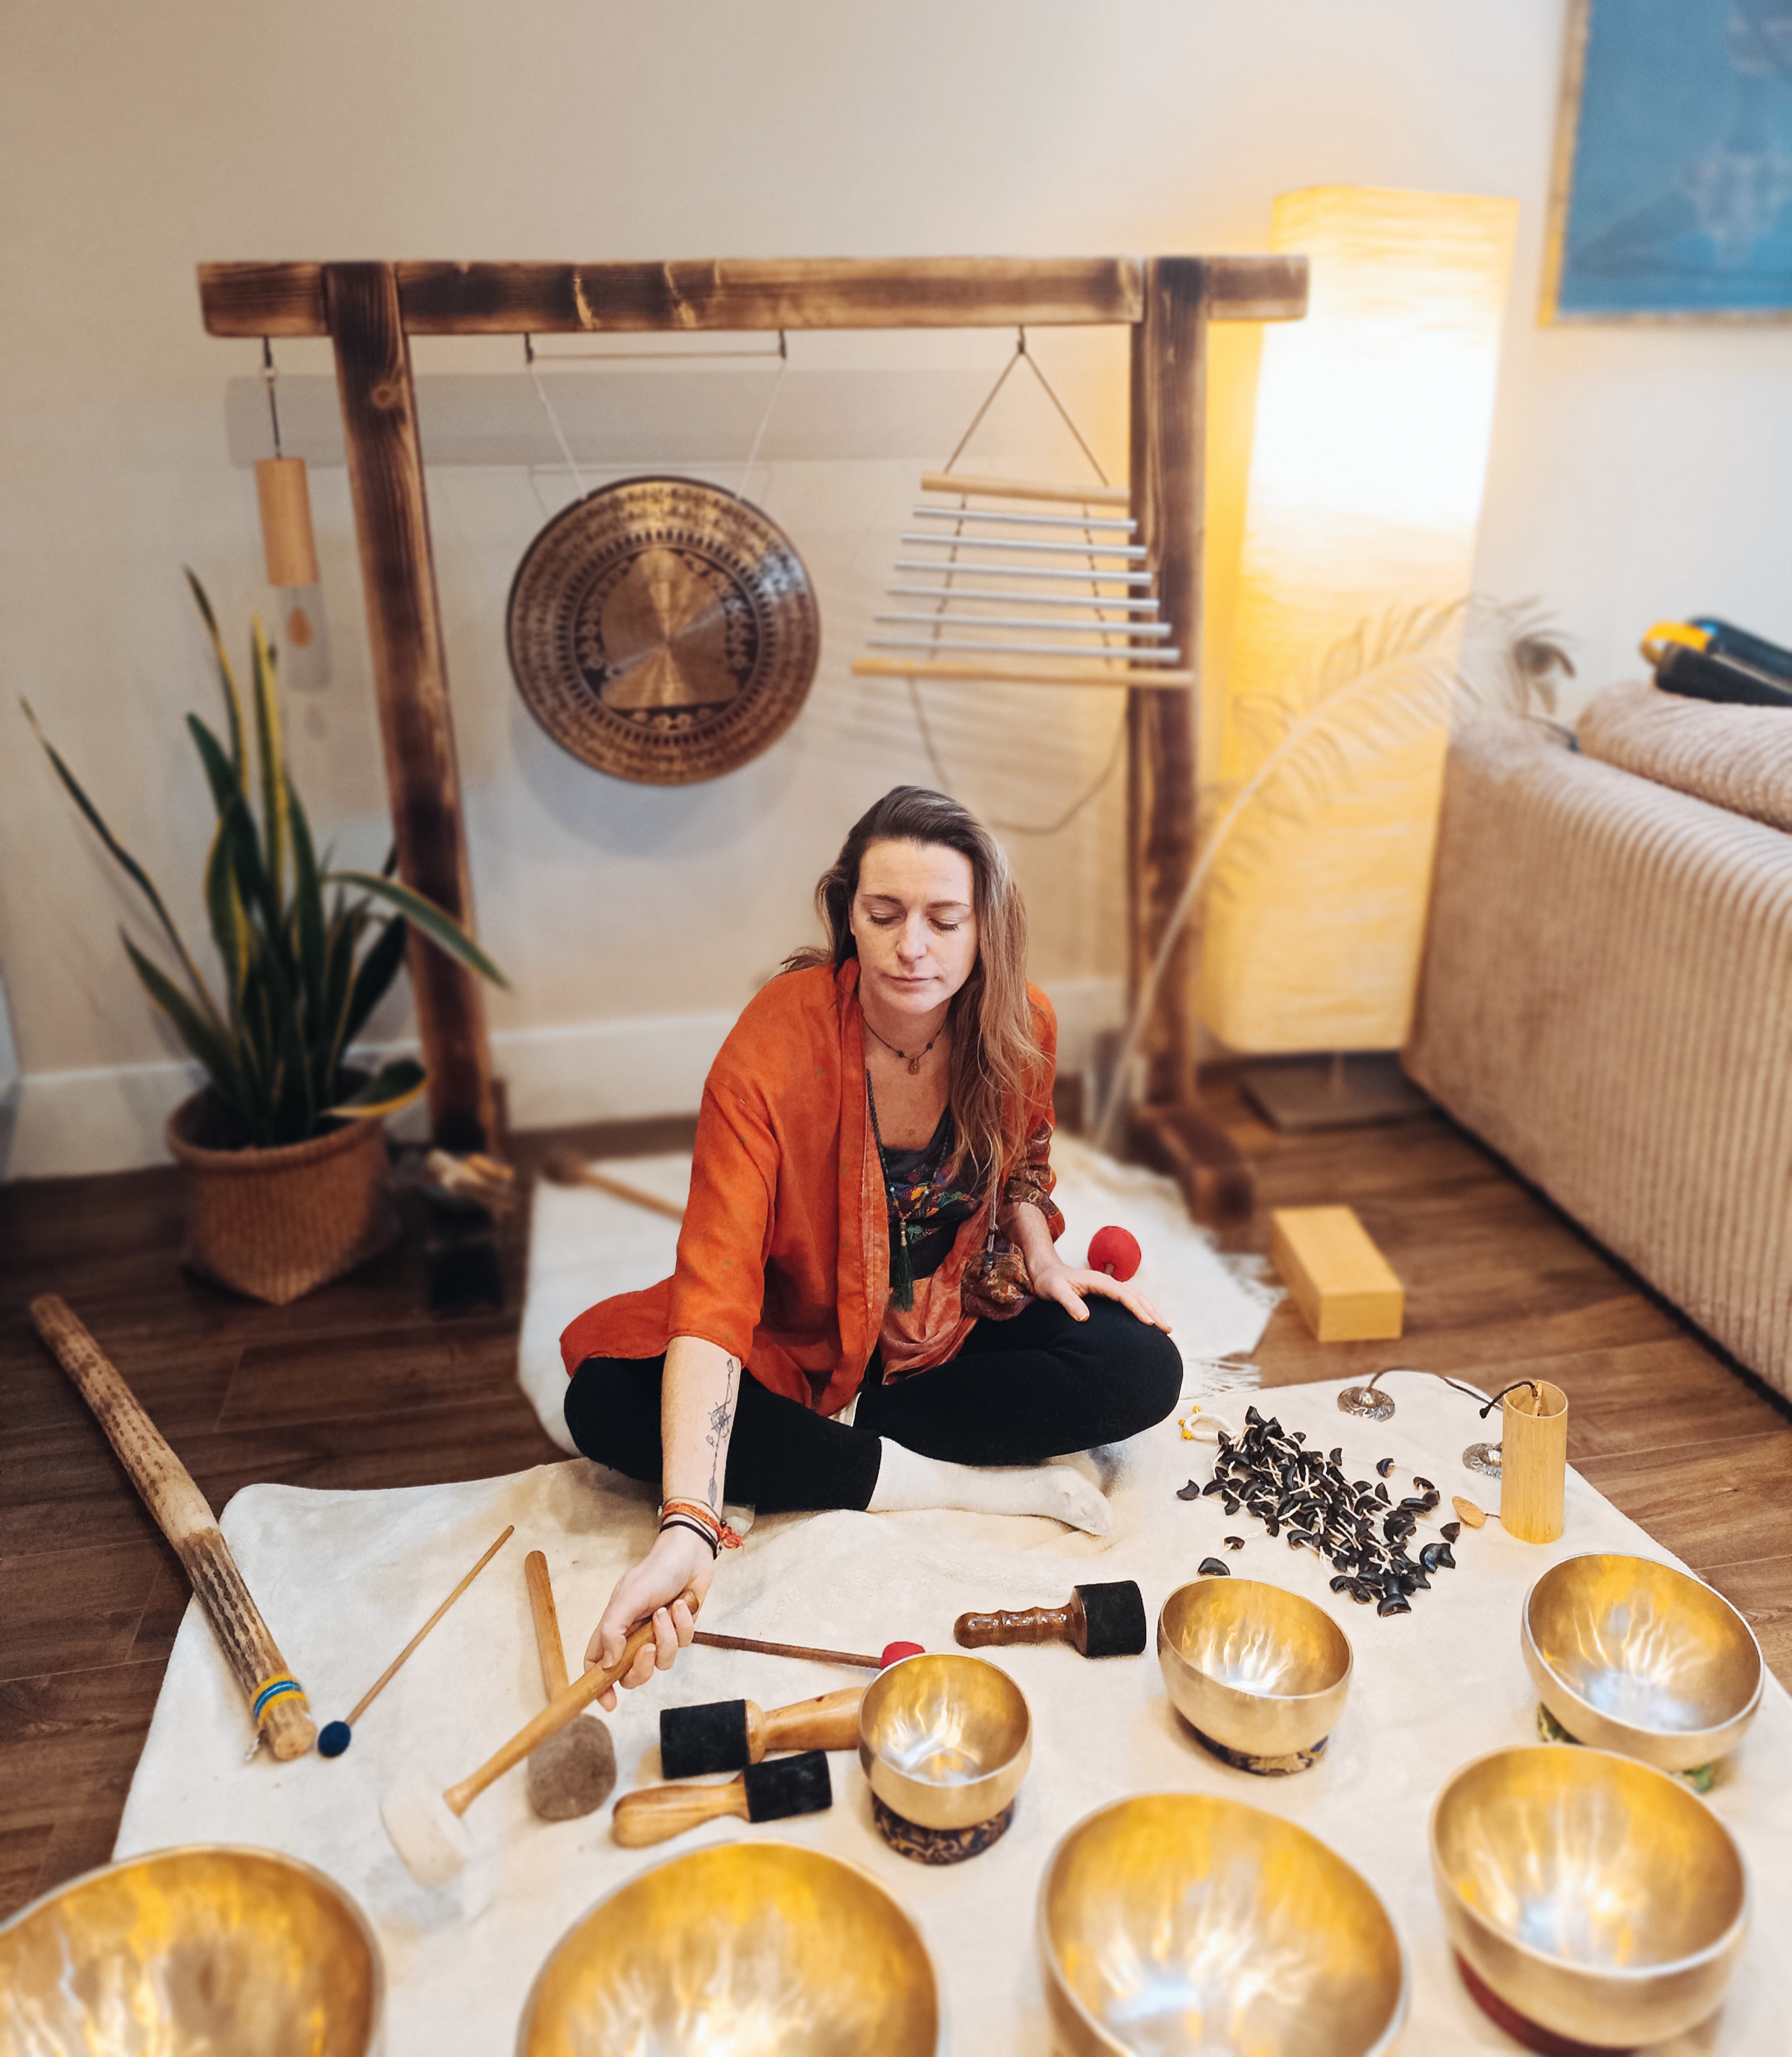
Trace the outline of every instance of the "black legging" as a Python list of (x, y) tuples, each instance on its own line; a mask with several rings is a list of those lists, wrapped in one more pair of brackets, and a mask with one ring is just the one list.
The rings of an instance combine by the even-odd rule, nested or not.
[[(726, 1497), (769, 1512), (866, 1508), (878, 1479), (881, 1436), (931, 1458), (975, 1465), (1026, 1464), (1137, 1435), (1172, 1412), (1179, 1394), (1182, 1362), (1171, 1338), (1112, 1301), (1091, 1297), (1088, 1321), (1079, 1323), (1055, 1302), (1037, 1299), (1008, 1322), (977, 1321), (954, 1359), (886, 1386), (874, 1356), (851, 1426), (822, 1416), (743, 1376), (726, 1469)], [(661, 1479), (660, 1400), (664, 1359), (587, 1358), (570, 1380), (564, 1407), (567, 1425), (581, 1453), (636, 1479), (658, 1484)]]

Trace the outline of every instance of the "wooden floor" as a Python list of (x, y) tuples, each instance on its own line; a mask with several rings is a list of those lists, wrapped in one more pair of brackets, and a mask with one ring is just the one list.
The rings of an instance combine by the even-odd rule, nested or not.
[[(513, 1380), (524, 1245), (520, 1218), (504, 1234), (508, 1310), (442, 1322), (426, 1312), (421, 1249), (402, 1246), (347, 1282), (281, 1310), (233, 1300), (179, 1271), (178, 1187), (172, 1170), (0, 1187), (0, 1916), (64, 1877), (106, 1860), (187, 1595), (184, 1578), (81, 1404), (36, 1341), (24, 1310), (36, 1292), (59, 1290), (89, 1324), (216, 1508), (256, 1480), (331, 1488), (412, 1484), (504, 1473), (557, 1457)], [(1743, 1608), (1781, 1678), (1792, 1683), (1792, 1421), (1493, 1159), (1441, 1118), (1309, 1139), (1278, 1138), (1221, 1087), (1214, 1105), (1258, 1166), (1261, 1207), (1233, 1246), (1267, 1247), (1269, 1206), (1342, 1200), (1353, 1204), (1409, 1286), (1409, 1334), (1400, 1344), (1317, 1346), (1290, 1305), (1274, 1316), (1258, 1357), (1272, 1385), (1411, 1363), (1489, 1380), (1540, 1371), (1571, 1396), (1570, 1458), (1602, 1492)], [(673, 1147), (688, 1125), (520, 1138), (516, 1156), (533, 1165), (552, 1140), (639, 1150)]]

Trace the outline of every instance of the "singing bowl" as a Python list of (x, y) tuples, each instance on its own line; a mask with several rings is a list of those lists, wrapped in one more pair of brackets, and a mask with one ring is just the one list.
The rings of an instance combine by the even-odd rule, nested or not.
[(1342, 1630), (1323, 1610), (1302, 1597), (1262, 1582), (1211, 1576), (1179, 1587), (1165, 1600), (1157, 1624), (1158, 1662), (1173, 1705), (1198, 1730), (1232, 1750), (1253, 1757), (1277, 1757), (1311, 1750), (1332, 1731), (1344, 1708), (1354, 1667), (1351, 1645)]
[(993, 1663), (967, 1655), (936, 1654), (908, 1658), (884, 1671), (866, 1690), (860, 1709), (859, 1758), (873, 1792), (898, 1816), (924, 1829), (955, 1830), (973, 1827), (1000, 1814), (1014, 1797), (1031, 1761), (1031, 1713), (1019, 1686)]
[(1435, 1889), (1455, 1948), (1499, 2000), (1544, 2030), (1598, 2047), (1627, 2050), (1683, 2033), (1715, 2010), (1746, 1940), (1750, 1896), (1742, 1856), (1720, 1819), (1678, 1778), (1627, 1757), (1557, 1744), (1509, 1748), (1476, 1759), (1452, 1775), (1433, 1808), (1430, 1842)]
[(0, 1928), (0, 2053), (29, 2057), (204, 2057), (226, 2050), (256, 2052), (256, 2057), (362, 2057), (374, 2047), (384, 1993), (381, 1959), (371, 1928), (355, 1902), (320, 1871), (291, 1857), (252, 1848), (196, 1845), (147, 1854), (90, 1872), (38, 1898)]
[(1562, 1728), (1581, 1742), (1640, 1759), (1665, 1771), (1682, 1771), (1708, 1763), (1735, 1749), (1760, 1706), (1766, 1673), (1759, 1647), (1746, 1622), (1726, 1599), (1698, 1579), (1667, 1565), (1629, 1556), (1588, 1554), (1567, 1560), (1545, 1572), (1532, 1587), (1522, 1609), (1520, 1637), (1525, 1663), (1543, 1704)]
[(1037, 1943), (1057, 2042), (1076, 2057), (1178, 2051), (1300, 2052), (1302, 2057), (1372, 2057), (1392, 2050), (1407, 2007), (1407, 1969), (1401, 1944), (1383, 1904), (1363, 1878), (1319, 1840), (1285, 1819), (1230, 1799), (1186, 1792), (1131, 1797), (1097, 1810), (1069, 1830), (1056, 1847), (1044, 1874), (1038, 1904)]
[(867, 1874), (845, 1861), (791, 1844), (743, 1841), (681, 1854), (642, 1873), (599, 1902), (565, 1934), (537, 1975), (519, 2024), (516, 2057), (839, 2057), (839, 2053), (874, 2049), (886, 2057), (934, 2057), (945, 2047), (939, 1982), (925, 1941), (896, 1901)]

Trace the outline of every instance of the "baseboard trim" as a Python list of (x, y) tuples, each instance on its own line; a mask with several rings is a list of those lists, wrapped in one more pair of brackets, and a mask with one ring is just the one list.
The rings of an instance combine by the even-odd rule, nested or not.
[[(497, 1032), (493, 1037), (494, 1060), (506, 1083), (510, 1126), (520, 1129), (692, 1113), (699, 1106), (704, 1079), (735, 1017), (732, 1013), (716, 1012)], [(0, 1180), (84, 1175), (158, 1166), (168, 1161), (161, 1133), (168, 1116), (202, 1080), (196, 1065), (168, 1062), (73, 1071), (26, 1072), (0, 1104)], [(1059, 1015), (1061, 1074), (1086, 1069), (1097, 1034), (1121, 1021), (1124, 989), (1117, 978), (1056, 981), (1046, 987)], [(421, 1108), (398, 1119), (395, 1132), (421, 1134)], [(370, 1057), (415, 1051), (414, 1044), (370, 1048)]]

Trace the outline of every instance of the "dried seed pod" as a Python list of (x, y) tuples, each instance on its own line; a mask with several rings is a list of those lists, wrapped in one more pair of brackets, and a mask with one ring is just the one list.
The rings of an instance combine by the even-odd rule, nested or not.
[(1192, 1501), (1200, 1497), (1203, 1488), (1191, 1478), (1183, 1488), (1177, 1489), (1176, 1496), (1183, 1501)]
[(1478, 1529), (1484, 1525), (1487, 1519), (1485, 1512), (1473, 1501), (1461, 1496), (1454, 1496), (1452, 1501), (1453, 1508), (1461, 1521), (1471, 1528)]
[(1412, 1611), (1409, 1602), (1402, 1595), (1384, 1595), (1377, 1606), (1378, 1615), (1383, 1617), (1401, 1614), (1409, 1614)]
[(1203, 1560), (1198, 1566), (1198, 1575), (1203, 1577), (1217, 1576), (1223, 1577), (1230, 1575), (1229, 1566), (1219, 1559), (1210, 1556)]
[(1459, 1536), (1462, 1524), (1459, 1521), (1453, 1521), (1441, 1525), (1440, 1533), (1446, 1544), (1453, 1544)]
[(1427, 1479), (1415, 1474), (1413, 1480), (1414, 1484), (1422, 1492), (1429, 1492), (1437, 1490), (1433, 1482)]
[(1348, 1575), (1336, 1575), (1329, 1581), (1330, 1590), (1335, 1593), (1350, 1590), (1355, 1582)]
[(1243, 1548), (1245, 1544), (1244, 1537), (1231, 1535), (1227, 1535), (1223, 1538), (1223, 1543), (1225, 1547), (1235, 1552)]
[(1328, 1454), (1328, 1463), (1334, 1466), (1342, 1466), (1342, 1445), (1334, 1448)]
[(1395, 1465), (1395, 1460), (1391, 1457), (1385, 1457), (1377, 1462), (1374, 1468), (1379, 1477), (1385, 1480)]
[(1281, 1523), (1274, 1515), (1265, 1518), (1265, 1526), (1268, 1535), (1273, 1539), (1280, 1533)]
[(1385, 1483), (1378, 1483), (1374, 1489), (1374, 1499), (1383, 1505), (1392, 1505), (1391, 1496)]

